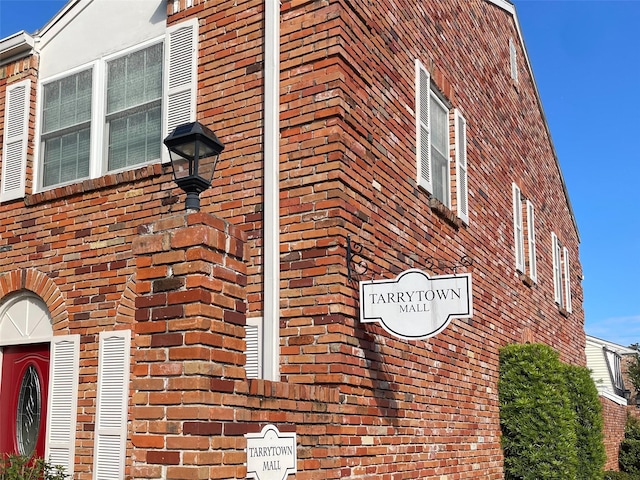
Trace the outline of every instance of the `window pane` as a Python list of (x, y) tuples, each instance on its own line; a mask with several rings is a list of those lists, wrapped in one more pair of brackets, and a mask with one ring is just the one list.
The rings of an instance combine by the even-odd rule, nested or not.
[(449, 175), (448, 152), (448, 112), (440, 102), (438, 102), (433, 94), (430, 99), (431, 121), (431, 155), (433, 179), (433, 195), (449, 208)]
[(90, 131), (92, 84), (92, 70), (87, 70), (44, 85), (43, 117), (43, 186), (46, 187), (87, 177), (89, 172)]
[(88, 176), (89, 170), (90, 128), (85, 129), (49, 139), (44, 142), (45, 148), (43, 166), (43, 186), (48, 186), (80, 179)]
[(108, 64), (107, 105), (108, 155), (108, 167), (110, 171), (132, 166), (160, 158), (161, 150), (161, 113), (163, 44), (158, 44), (115, 60)]

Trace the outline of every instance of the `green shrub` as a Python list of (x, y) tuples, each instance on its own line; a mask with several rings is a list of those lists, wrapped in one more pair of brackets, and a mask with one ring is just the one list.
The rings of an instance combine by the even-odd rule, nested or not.
[(0, 456), (0, 480), (65, 480), (66, 476), (61, 467), (53, 466), (41, 458), (31, 458), (26, 456), (16, 455), (7, 455), (5, 456)]
[(528, 344), (524, 345), (509, 345), (500, 350), (500, 371), (499, 386), (500, 418), (504, 456), (505, 480), (576, 480), (578, 465), (576, 438), (576, 414), (573, 409), (567, 387), (566, 372), (555, 351), (546, 345)]
[(629, 474), (624, 472), (612, 471), (608, 471), (604, 472), (604, 479), (602, 480), (639, 480), (638, 477), (632, 476)]
[(619, 465), (621, 470), (640, 479), (640, 420), (634, 416), (628, 415), (625, 427), (625, 439), (620, 443), (619, 454)]
[(602, 407), (596, 386), (591, 377), (589, 369), (583, 367), (571, 365), (564, 365), (569, 397), (575, 414), (575, 423), (577, 458), (577, 480), (603, 480), (603, 468), (606, 462), (606, 454), (604, 443)]

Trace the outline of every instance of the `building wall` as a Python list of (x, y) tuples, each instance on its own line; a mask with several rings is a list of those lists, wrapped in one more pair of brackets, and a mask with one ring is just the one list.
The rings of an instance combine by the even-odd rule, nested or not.
[(603, 408), (604, 428), (604, 441), (607, 458), (604, 469), (619, 471), (618, 460), (618, 455), (620, 444), (624, 438), (625, 425), (627, 414), (627, 407), (611, 400), (601, 395), (600, 398)]
[[(25, 200), (0, 204), (0, 274), (38, 272), (61, 292), (57, 301), (69, 318), (54, 325), (54, 331), (82, 335), (76, 459), (77, 478), (91, 478), (95, 418), (97, 333), (106, 329), (131, 328), (134, 332), (127, 471), (133, 478), (244, 478), (244, 435), (270, 423), (298, 432), (298, 479), (335, 478), (502, 478), (497, 382), (499, 347), (512, 342), (543, 342), (557, 349), (563, 362), (585, 364), (581, 277), (577, 234), (546, 125), (512, 15), (487, 1), (365, 3), (345, 0), (283, 2), (281, 10), (280, 159), (281, 280), (280, 285), (280, 382), (245, 379), (242, 322), (262, 314), (262, 251), (263, 1), (206, 2), (197, 1), (173, 15), (170, 1), (168, 25), (197, 16), (201, 29), (197, 118), (213, 128), (226, 146), (213, 187), (202, 195), (203, 217), (182, 216), (183, 196), (171, 181), (168, 167), (156, 164), (35, 194), (29, 189)], [(473, 266), (458, 269), (473, 274), (474, 316), (454, 322), (430, 340), (406, 341), (391, 337), (378, 326), (358, 323), (358, 282), (349, 280), (345, 258), (347, 236), (363, 246), (360, 258), (369, 268), (355, 279), (390, 278), (411, 267), (448, 274), (464, 255), (473, 259)], [(416, 184), (415, 58), (428, 67), (437, 87), (467, 119), (470, 222), (463, 226)], [(537, 209), (538, 282), (532, 284), (515, 270), (511, 186), (515, 181)], [(555, 232), (570, 252), (573, 313), (560, 311), (553, 298), (551, 232)], [(199, 228), (229, 236), (243, 245), (241, 253), (216, 244), (212, 254), (202, 254), (202, 245), (187, 242), (170, 248), (161, 239), (195, 235)], [(520, 70), (517, 84), (509, 74), (509, 38), (516, 39)], [(232, 256), (234, 275), (228, 277), (213, 268)], [(214, 290), (218, 311), (206, 295), (184, 298), (194, 291)], [(6, 83), (20, 78), (10, 72), (0, 82), (0, 110)], [(189, 283), (192, 274), (209, 279), (206, 287)], [(178, 322), (188, 309), (194, 324)], [(29, 287), (18, 281), (8, 294)]]

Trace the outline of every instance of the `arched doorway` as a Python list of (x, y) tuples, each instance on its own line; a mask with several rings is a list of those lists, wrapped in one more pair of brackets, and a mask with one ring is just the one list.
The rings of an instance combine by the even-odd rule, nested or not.
[(18, 293), (7, 298), (0, 306), (0, 358), (0, 453), (18, 454), (22, 455), (44, 457), (49, 378), (50, 343), (53, 335), (51, 317), (45, 304), (39, 297), (31, 293)]

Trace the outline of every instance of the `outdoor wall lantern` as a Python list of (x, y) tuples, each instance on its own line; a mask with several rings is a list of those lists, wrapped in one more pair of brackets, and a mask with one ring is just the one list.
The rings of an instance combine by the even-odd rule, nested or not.
[(163, 141), (169, 152), (175, 182), (187, 195), (185, 206), (186, 210), (200, 211), (200, 193), (210, 187), (220, 153), (223, 151), (224, 147), (213, 131), (196, 121), (178, 126)]

